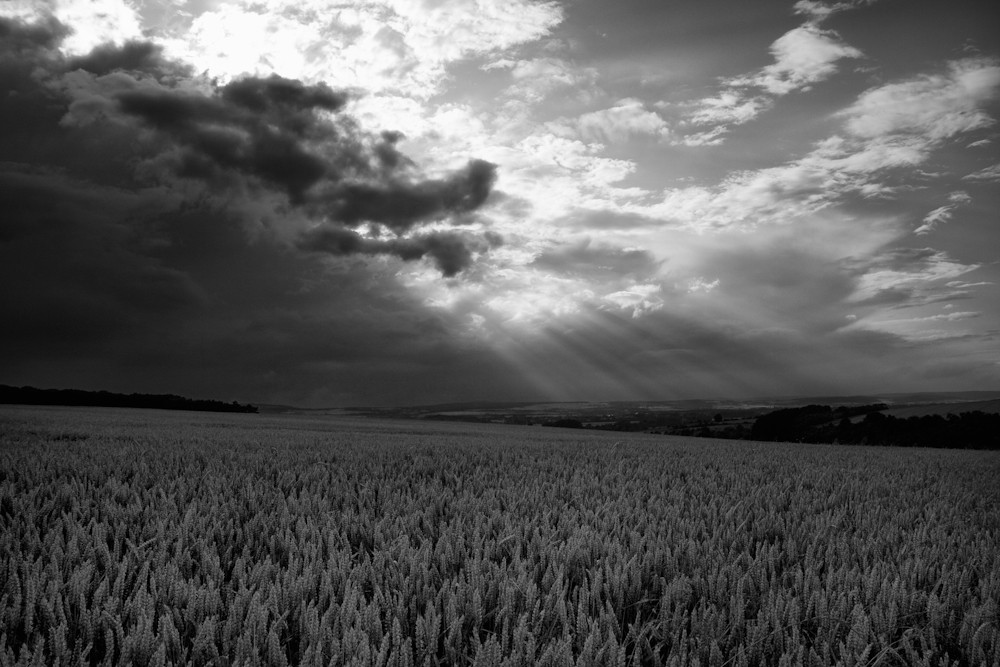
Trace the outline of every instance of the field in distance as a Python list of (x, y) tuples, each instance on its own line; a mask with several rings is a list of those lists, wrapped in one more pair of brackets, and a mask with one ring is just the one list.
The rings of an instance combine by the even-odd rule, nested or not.
[(1000, 664), (1000, 489), (1000, 452), (767, 443), (481, 424), (295, 415), (248, 415), (113, 409), (0, 406), (0, 664), (453, 665), (990, 665)]

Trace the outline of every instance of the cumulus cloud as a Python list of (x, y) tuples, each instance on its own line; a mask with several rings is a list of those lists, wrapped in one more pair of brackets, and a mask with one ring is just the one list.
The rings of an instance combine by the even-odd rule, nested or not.
[(700, 100), (699, 106), (686, 120), (691, 123), (696, 124), (726, 125), (733, 124), (741, 124), (751, 120), (772, 104), (766, 97), (746, 97), (734, 90), (725, 90), (716, 96)]
[(143, 39), (142, 29), (135, 8), (124, 0), (38, 0), (34, 1), (14, 0), (6, 3), (2, 10), (5, 16), (33, 23), (54, 19), (63, 27), (66, 33), (58, 45), (62, 53), (70, 56), (88, 53), (95, 48), (105, 45), (120, 46), (127, 41)]
[[(644, 195), (642, 189), (619, 186), (618, 182), (636, 171), (636, 163), (631, 160), (604, 156), (605, 145), (577, 139), (575, 128), (562, 128), (568, 136), (559, 136), (540, 128), (528, 136), (487, 156), (502, 167), (501, 190), (489, 211), (493, 228), (503, 233), (546, 241), (551, 238), (553, 225), (585, 226), (596, 216), (606, 213), (608, 220), (621, 214), (620, 201)], [(627, 214), (616, 219), (624, 221)]]
[(627, 98), (619, 101), (612, 107), (586, 113), (572, 120), (564, 119), (552, 125), (560, 133), (566, 133), (570, 128), (589, 141), (608, 143), (618, 143), (646, 135), (666, 139), (670, 132), (667, 122), (655, 112), (647, 109), (642, 101), (634, 98)]
[(770, 49), (775, 61), (754, 74), (736, 78), (728, 82), (733, 86), (744, 86), (760, 88), (773, 95), (780, 96), (798, 90), (806, 89), (813, 84), (827, 79), (837, 71), (837, 61), (860, 58), (864, 55), (857, 49), (842, 42), (836, 32), (822, 29), (813, 23), (808, 23), (786, 33), (772, 44)]
[(403, 0), (382, 0), (344, 5), (314, 0), (280, 0), (262, 4), (248, 0), (233, 0), (217, 3), (185, 25), (178, 26), (176, 38), (165, 40), (169, 53), (205, 66), (210, 74), (224, 79), (247, 74), (262, 76), (292, 72), (310, 82), (326, 81), (335, 86), (362, 88), (372, 93), (394, 93), (424, 99), (437, 93), (446, 79), (448, 64), (473, 55), (500, 52), (522, 43), (542, 37), (562, 20), (562, 11), (557, 3), (527, 1), (465, 0), (443, 3), (426, 3)]
[(617, 310), (630, 313), (633, 319), (648, 315), (663, 308), (664, 302), (660, 295), (663, 288), (659, 283), (647, 283), (645, 284), (635, 284), (626, 289), (608, 294), (602, 298), (605, 303), (613, 304)]

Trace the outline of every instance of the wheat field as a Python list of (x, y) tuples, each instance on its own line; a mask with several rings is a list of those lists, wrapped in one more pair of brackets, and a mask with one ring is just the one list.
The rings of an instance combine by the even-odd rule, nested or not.
[(107, 409), (0, 407), (0, 665), (524, 665), (701, 665), (718, 667), (762, 665), (999, 665), (1000, 452), (759, 443), (523, 427), (293, 416), (232, 415)]

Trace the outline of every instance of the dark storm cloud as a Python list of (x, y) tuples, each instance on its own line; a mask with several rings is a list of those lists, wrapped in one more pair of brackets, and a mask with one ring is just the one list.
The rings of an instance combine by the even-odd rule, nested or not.
[(343, 185), (324, 198), (325, 209), (335, 219), (352, 226), (367, 221), (380, 223), (397, 232), (406, 231), (419, 222), (437, 218), (443, 214), (458, 214), (470, 212), (480, 207), (489, 195), (496, 178), (496, 165), (480, 160), (471, 160), (466, 167), (448, 178), (412, 183), (393, 181), (386, 183), (356, 183)]
[(493, 244), (469, 234), (425, 237), (419, 234), (419, 226), (469, 214), (485, 204), (496, 178), (496, 166), (481, 160), (470, 160), (466, 167), (440, 179), (424, 179), (397, 146), (403, 135), (390, 131), (374, 134), (364, 131), (343, 111), (348, 96), (323, 84), (310, 85), (278, 76), (248, 77), (219, 86), (194, 76), (185, 65), (165, 59), (156, 45), (132, 41), (121, 47), (104, 45), (84, 56), (66, 60), (53, 50), (67, 31), (55, 21), (32, 25), (0, 18), (0, 35), (6, 36), (2, 66), (14, 65), (20, 86), (32, 95), (43, 95), (50, 106), (64, 102), (60, 125), (90, 128), (111, 124), (141, 132), (132, 137), (142, 143), (139, 178), (153, 176), (166, 183), (177, 180), (203, 185), (206, 193), (232, 196), (281, 194), (299, 213), (326, 227), (347, 232), (365, 223), (382, 225), (397, 235), (396, 243), (357, 245), (359, 254), (387, 253), (410, 259), (420, 248), (446, 273), (464, 268), (473, 254)]
[(34, 57), (40, 52), (51, 51), (69, 34), (69, 29), (52, 18), (32, 24), (0, 17), (0, 52), (5, 58), (19, 54)]
[(7, 163), (0, 165), (0, 210), (4, 211), (0, 234), (0, 310), (6, 314), (1, 336), (7, 350), (47, 344), (50, 356), (68, 347), (74, 350), (124, 335), (161, 317), (204, 305), (208, 297), (187, 273), (165, 264), (148, 251), (159, 242), (155, 227), (135, 222), (138, 216), (149, 216), (171, 209), (172, 199), (160, 190), (133, 191), (99, 186), (54, 171)]
[[(455, 345), (457, 326), (445, 313), (429, 309), (397, 280), (395, 266), (366, 261), (373, 253), (429, 262), (452, 277), (500, 241), (494, 234), (423, 226), (471, 213), (488, 197), (493, 177), (493, 166), (478, 162), (440, 178), (426, 179), (399, 149), (397, 132), (367, 133), (345, 113), (343, 93), (279, 77), (247, 78), (220, 87), (194, 76), (184, 64), (167, 60), (156, 47), (143, 42), (101, 47), (79, 58), (65, 58), (57, 48), (68, 29), (53, 20), (32, 25), (0, 18), (0, 314), (0, 383), (151, 392), (312, 405), (400, 401), (417, 394), (436, 401), (486, 385), (508, 397), (518, 392), (515, 380), (486, 381), (500, 376), (501, 360), (484, 348)], [(271, 216), (273, 227), (260, 226), (263, 216)], [(390, 201), (373, 202), (379, 192)], [(352, 212), (337, 220), (337, 210)]]
[(68, 60), (65, 68), (70, 71), (80, 69), (87, 71), (98, 76), (106, 75), (118, 70), (151, 72), (164, 69), (165, 62), (161, 56), (161, 49), (152, 43), (137, 41), (129, 41), (121, 47), (110, 45), (101, 45), (93, 49), (89, 54)]
[(325, 84), (307, 86), (298, 81), (273, 75), (267, 79), (249, 78), (232, 82), (222, 89), (221, 96), (224, 100), (231, 102), (251, 111), (273, 119), (299, 136), (304, 135), (315, 119), (309, 112), (315, 109), (334, 111), (341, 109), (348, 99), (344, 93), (336, 93)]
[[(338, 179), (342, 171), (335, 162), (351, 165), (355, 170), (364, 163), (363, 148), (357, 140), (339, 141), (345, 133), (318, 115), (320, 111), (337, 112), (346, 103), (346, 95), (335, 92), (324, 84), (309, 86), (295, 80), (273, 76), (266, 78), (248, 78), (232, 82), (208, 93), (135, 79), (128, 88), (108, 95), (122, 115), (135, 119), (168, 140), (176, 150), (167, 149), (165, 163), (179, 176), (212, 182), (251, 180), (282, 192), (297, 206), (305, 201), (307, 191), (323, 179)], [(340, 155), (325, 156), (311, 146), (321, 141)], [(119, 85), (126, 82), (119, 75)]]
[(498, 235), (488, 234), (482, 239), (466, 234), (454, 232), (432, 232), (404, 238), (367, 238), (353, 230), (330, 226), (317, 229), (305, 237), (300, 245), (303, 249), (339, 255), (362, 254), (387, 254), (396, 256), (405, 261), (411, 261), (430, 256), (445, 277), (452, 277), (472, 264), (474, 252), (484, 252), (503, 243)]
[(349, 118), (330, 115), (341, 110), (348, 98), (323, 84), (308, 85), (274, 75), (268, 78), (248, 78), (231, 82), (209, 95), (168, 87), (139, 87), (114, 95), (120, 111), (172, 140), (179, 150), (168, 159), (176, 175), (197, 180), (223, 180), (227, 177), (246, 177), (287, 194), (290, 203), (327, 222), (350, 229), (364, 223), (382, 224), (400, 236), (422, 224), (474, 211), (485, 203), (495, 181), (495, 165), (481, 160), (471, 160), (466, 167), (445, 178), (420, 180), (412, 178), (412, 162), (396, 149), (400, 134), (385, 131), (377, 139), (366, 135)]
[(405, 137), (403, 134), (397, 131), (387, 131), (381, 133), (381, 141), (376, 144), (375, 148), (375, 152), (379, 160), (386, 168), (391, 169), (413, 166), (413, 162), (396, 148), (396, 144)]
[[(117, 94), (118, 109), (171, 139), (180, 148), (170, 161), (177, 175), (198, 180), (221, 181), (226, 176), (248, 177), (285, 193), (293, 204), (301, 204), (305, 199), (306, 192), (325, 176), (331, 175), (329, 163), (303, 145), (302, 139), (309, 129), (313, 98), (321, 98), (322, 91), (305, 91), (298, 104), (270, 100), (267, 95), (240, 97), (234, 102), (227, 97), (231, 87), (225, 86), (217, 98), (167, 89), (137, 90)], [(274, 79), (270, 81), (247, 80), (236, 83), (263, 88), (264, 84), (281, 85), (294, 82)], [(249, 108), (244, 104), (253, 104), (255, 108)]]

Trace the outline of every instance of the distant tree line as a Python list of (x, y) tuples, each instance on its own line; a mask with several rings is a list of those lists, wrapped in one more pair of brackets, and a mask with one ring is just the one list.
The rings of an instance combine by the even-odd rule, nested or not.
[(601, 430), (643, 432), (699, 437), (782, 442), (831, 443), (880, 446), (988, 449), (1000, 449), (1000, 415), (976, 411), (957, 414), (899, 418), (883, 414), (889, 405), (878, 403), (869, 405), (832, 407), (827, 405), (809, 405), (802, 407), (782, 409), (757, 416), (751, 424), (749, 420), (728, 424), (721, 413), (712, 416), (693, 413), (674, 415), (637, 416), (599, 425), (589, 425), (577, 418), (561, 418), (543, 422), (543, 426), (567, 428), (592, 428)]
[[(824, 405), (813, 405), (779, 410), (756, 418), (749, 437), (754, 440), (875, 445), (886, 446), (919, 446), (947, 448), (1000, 449), (1000, 414), (991, 414), (977, 411), (954, 414), (899, 418), (881, 413), (888, 406), (878, 404), (869, 406), (832, 408)], [(855, 419), (863, 414), (863, 419)]]
[(105, 391), (89, 391), (70, 389), (40, 389), (33, 387), (17, 387), (0, 385), (0, 403), (13, 404), (115, 407), (144, 408), (219, 412), (258, 413), (258, 407), (249, 404), (227, 403), (216, 400), (192, 399), (170, 394), (122, 394)]

